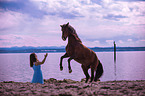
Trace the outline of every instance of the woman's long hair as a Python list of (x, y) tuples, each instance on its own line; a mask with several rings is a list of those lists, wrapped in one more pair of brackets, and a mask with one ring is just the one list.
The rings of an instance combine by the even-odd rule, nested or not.
[(30, 56), (30, 67), (33, 67), (33, 62), (36, 62), (37, 60), (36, 54), (35, 53), (31, 53)]

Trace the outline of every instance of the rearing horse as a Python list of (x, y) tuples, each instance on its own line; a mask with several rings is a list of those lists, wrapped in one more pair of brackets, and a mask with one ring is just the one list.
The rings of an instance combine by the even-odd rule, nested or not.
[[(79, 38), (75, 30), (72, 26), (69, 25), (69, 21), (67, 24), (60, 25), (61, 27), (62, 35), (62, 39), (65, 41), (67, 38), (68, 36), (68, 43), (66, 47), (66, 53), (61, 57), (60, 62), (60, 68), (61, 72), (63, 69), (62, 62), (63, 58), (71, 57), (68, 59), (68, 63), (69, 73), (73, 72), (72, 71), (70, 64), (70, 61), (73, 59), (83, 65), (81, 65), (81, 66), (86, 77), (86, 81), (84, 82), (88, 83), (87, 82), (90, 77), (88, 73), (88, 69), (91, 68), (91, 80), (90, 82), (94, 81), (92, 80), (96, 81), (101, 77), (103, 73), (103, 69), (102, 65), (98, 59), (94, 51), (91, 50), (82, 44), (82, 42)], [(94, 73), (96, 70), (95, 79), (94, 77)]]

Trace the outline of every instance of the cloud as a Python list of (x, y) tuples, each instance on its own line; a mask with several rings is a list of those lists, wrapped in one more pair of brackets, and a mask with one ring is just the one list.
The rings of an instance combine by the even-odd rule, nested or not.
[(133, 40), (132, 39), (128, 39), (127, 41), (132, 42)]
[(3, 29), (7, 30), (5, 29), (13, 28), (19, 26), (19, 22), (23, 21), (23, 20), (25, 16), (22, 14), (17, 12), (11, 11), (4, 11), (0, 12), (0, 19), (1, 17), (0, 22), (1, 26), (0, 27), (1, 31)]
[(107, 46), (111, 46), (112, 48), (114, 40), (106, 40)]
[(7, 47), (16, 46), (20, 47), (25, 46), (32, 46), (36, 47), (41, 46), (65, 46), (67, 42), (63, 42), (61, 39), (61, 37), (59, 38), (56, 36), (46, 36), (48, 35), (44, 36), (39, 36), (35, 35), (37, 36), (32, 35), (34, 36), (28, 35), (16, 35), (11, 34), (7, 35), (1, 35), (0, 38), (1, 38), (0, 43), (1, 47)]
[(59, 17), (61, 17), (65, 19), (74, 19), (78, 17), (84, 17), (82, 16), (77, 12), (65, 13), (67, 12), (60, 12), (59, 15)]
[[(1, 1), (1, 7), (2, 9), (14, 11), (28, 14), (33, 17), (38, 18), (42, 18), (47, 15), (61, 17), (59, 18), (66, 19), (70, 19), (83, 18), (87, 19), (92, 18), (97, 19), (107, 19), (114, 20), (122, 22), (127, 22), (125, 23), (131, 24), (130, 21), (135, 18), (137, 14), (143, 17), (144, 15), (145, 2), (124, 2), (112, 0), (104, 0), (100, 1), (96, 0), (97, 1), (91, 0), (80, 0), (82, 1), (66, 0), (63, 1), (59, 0), (54, 0), (50, 1), (42, 0), (27, 0), (25, 1), (5, 1)], [(137, 19), (136, 19), (136, 20), (140, 21)], [(131, 17), (131, 20), (130, 19)]]
[(28, 14), (33, 17), (37, 18), (41, 18), (45, 15), (47, 15), (47, 13), (45, 11), (41, 10), (40, 11), (36, 5), (34, 5), (36, 4), (28, 0), (22, 1), (24, 0), (18, 0), (14, 1), (16, 0), (13, 1), (9, 0), (11, 1), (7, 0), (9, 1), (0, 1), (0, 7), (1, 9), (13, 11), (23, 13)]
[(114, 1), (119, 1), (130, 2), (142, 1), (145, 1), (145, 0), (116, 0)]
[(145, 42), (145, 39), (141, 40), (138, 41)]
[[(1, 46), (21, 46), (26, 45), (39, 46), (43, 46), (47, 45), (48, 46), (66, 45), (66, 42), (61, 41), (61, 31), (59, 25), (69, 22), (76, 30), (79, 36), (83, 42), (86, 46), (112, 46), (112, 43), (106, 40), (112, 40), (118, 42), (119, 46), (130, 46), (125, 43), (127, 42), (132, 46), (136, 44), (140, 45), (144, 43), (138, 40), (144, 40), (145, 36), (145, 28), (144, 30), (145, 24), (145, 2), (141, 0), (132, 2), (128, 1), (127, 2), (119, 0), (27, 0), (23, 1), (17, 0), (0, 0), (0, 25), (1, 23), (0, 30), (0, 37), (7, 35), (10, 39), (13, 35), (14, 36), (12, 40), (4, 38), (1, 39)], [(12, 42), (17, 39), (18, 39), (16, 43)], [(34, 42), (28, 42), (29, 40)], [(26, 40), (27, 42), (22, 41)], [(17, 38), (14, 37), (17, 36)]]
[(121, 44), (125, 43), (121, 40), (117, 41)]
[(140, 40), (130, 40), (132, 39), (126, 41), (124, 40), (118, 40), (116, 43), (118, 47), (125, 47), (123, 46), (130, 47), (144, 47), (145, 43), (145, 40), (144, 39)]
[(108, 16), (103, 16), (103, 18), (111, 20), (119, 21), (119, 19), (123, 18), (127, 18), (127, 16), (118, 15), (108, 14), (106, 15)]
[(98, 40), (94, 40), (96, 41), (84, 41), (83, 44), (88, 46), (89, 47), (96, 47), (97, 46), (104, 47), (104, 45), (99, 42), (101, 41)]
[(111, 40), (106, 40), (107, 43), (113, 43), (115, 41)]

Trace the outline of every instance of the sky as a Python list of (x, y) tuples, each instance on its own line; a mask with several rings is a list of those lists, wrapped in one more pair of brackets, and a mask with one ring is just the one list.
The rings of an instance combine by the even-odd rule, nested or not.
[(66, 46), (67, 42), (62, 40), (61, 37), (62, 34), (60, 25), (68, 23), (73, 26), (84, 45), (88, 47), (113, 47), (113, 41), (115, 41), (118, 47), (145, 47), (145, 0), (0, 0), (0, 47), (12, 47), (16, 46), (20, 47), (25, 46), (32, 46), (36, 47), (41, 46)]

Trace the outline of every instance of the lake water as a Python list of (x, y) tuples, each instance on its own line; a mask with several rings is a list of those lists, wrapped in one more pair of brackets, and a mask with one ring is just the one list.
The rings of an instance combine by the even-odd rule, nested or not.
[[(29, 57), (30, 53), (6, 53), (4, 54), (0, 54), (0, 82), (5, 81), (9, 81), (26, 82), (30, 82), (32, 79), (33, 74), (33, 70), (34, 69), (30, 68), (29, 61)], [(145, 51), (131, 51), (127, 52), (117, 52), (116, 71), (117, 74), (116, 79), (119, 80), (145, 80)], [(78, 63), (73, 60), (71, 62), (72, 71), (71, 75), (68, 71), (68, 68), (67, 59), (64, 59), (63, 62), (63, 71), (60, 71), (59, 67), (60, 57), (65, 53), (48, 53), (48, 56), (45, 63), (41, 66), (42, 71), (44, 80), (45, 79), (54, 78), (61, 80), (66, 79), (70, 79), (79, 81), (83, 78), (85, 78), (85, 76), (81, 68), (81, 64)], [(114, 69), (114, 62), (113, 58), (114, 58), (113, 52), (95, 52), (102, 63), (103, 64), (104, 72), (103, 76), (101, 77), (101, 81), (110, 81), (115, 80)], [(36, 53), (40, 61), (43, 59), (44, 55), (44, 53)], [(90, 69), (89, 72), (90, 74)]]

